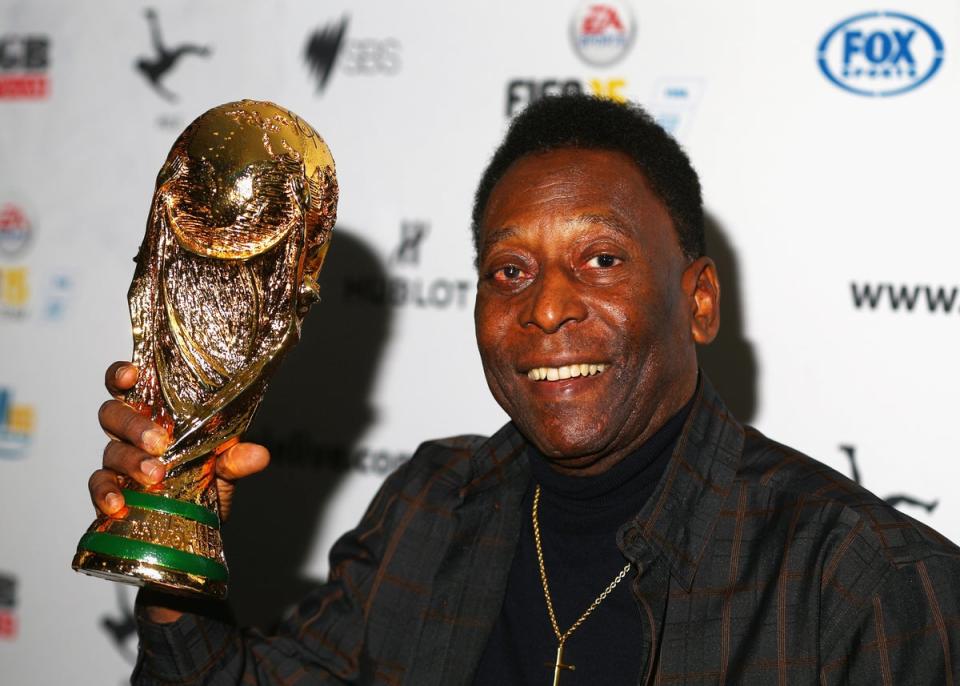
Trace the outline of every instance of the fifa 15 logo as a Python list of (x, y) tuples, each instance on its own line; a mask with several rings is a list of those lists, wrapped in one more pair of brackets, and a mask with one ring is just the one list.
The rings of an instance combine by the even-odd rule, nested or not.
[(507, 83), (505, 113), (507, 117), (512, 117), (528, 105), (546, 96), (565, 95), (573, 95), (588, 93), (598, 97), (611, 99), (617, 102), (626, 102), (627, 96), (624, 92), (627, 81), (621, 78), (592, 78), (585, 82), (572, 78), (568, 79), (547, 79), (543, 80), (525, 79), (514, 79)]

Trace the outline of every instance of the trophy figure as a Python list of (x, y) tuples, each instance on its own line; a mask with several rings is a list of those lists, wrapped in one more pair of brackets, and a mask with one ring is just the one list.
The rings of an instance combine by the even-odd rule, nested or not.
[(123, 484), (126, 507), (115, 516), (99, 516), (80, 540), (72, 567), (80, 572), (128, 583), (155, 586), (177, 593), (225, 597), (228, 577), (220, 532), (214, 470), (215, 456), (234, 443), (246, 429), (264, 393), (268, 379), (284, 352), (298, 340), (302, 319), (319, 294), (316, 279), (325, 257), (336, 215), (338, 191), (333, 158), (321, 137), (299, 117), (271, 103), (245, 100), (213, 108), (196, 119), (177, 139), (158, 175), (150, 213), (128, 297), (139, 379), (122, 400), (168, 430), (172, 443), (160, 459), (166, 467), (166, 479), (147, 488), (128, 480)]

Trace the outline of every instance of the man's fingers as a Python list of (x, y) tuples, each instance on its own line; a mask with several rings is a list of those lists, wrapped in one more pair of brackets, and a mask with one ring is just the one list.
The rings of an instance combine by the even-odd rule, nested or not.
[(97, 509), (107, 515), (113, 515), (122, 509), (124, 505), (124, 500), (122, 496), (116, 473), (106, 469), (101, 469), (94, 472), (89, 479), (88, 486), (92, 502)]
[(238, 443), (219, 456), (216, 462), (216, 476), (231, 481), (245, 477), (261, 471), (268, 465), (270, 458), (269, 453), (265, 447), (252, 443)]
[(105, 385), (109, 393), (115, 396), (129, 389), (135, 384), (138, 374), (137, 367), (128, 362), (123, 361), (119, 361), (110, 365), (106, 371), (105, 376)]
[(161, 456), (169, 443), (169, 437), (166, 431), (146, 418), (139, 414), (127, 405), (117, 400), (108, 400), (101, 406), (98, 414), (100, 425), (109, 436), (114, 437), (131, 444), (152, 455)]
[(103, 459), (103, 466), (107, 469), (119, 474), (127, 476), (143, 485), (152, 485), (162, 481), (165, 469), (162, 463), (136, 447), (120, 441), (112, 441), (104, 448)]

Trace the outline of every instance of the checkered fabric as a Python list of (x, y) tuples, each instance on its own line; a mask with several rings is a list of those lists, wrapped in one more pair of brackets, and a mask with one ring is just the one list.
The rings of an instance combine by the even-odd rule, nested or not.
[[(616, 543), (634, 566), (632, 589), (646, 627), (635, 648), (644, 656), (639, 684), (953, 684), (960, 676), (960, 549), (833, 470), (742, 425), (732, 418), (704, 376), (697, 398), (660, 485), (636, 518), (620, 527)], [(167, 626), (139, 620), (140, 656), (132, 680), (134, 684), (407, 684), (419, 686), (469, 684), (500, 607), (523, 516), (519, 505), (530, 478), (522, 437), (510, 423), (491, 438), (463, 437), (425, 443), (408, 463), (386, 480), (358, 527), (332, 548), (330, 581), (299, 604), (274, 636), (265, 636), (207, 616), (189, 614)]]

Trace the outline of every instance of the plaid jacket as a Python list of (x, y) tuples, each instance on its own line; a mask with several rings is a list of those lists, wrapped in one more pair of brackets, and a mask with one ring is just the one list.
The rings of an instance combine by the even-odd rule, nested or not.
[[(960, 550), (937, 533), (907, 517), (835, 471), (736, 422), (705, 379), (660, 485), (635, 519), (621, 526), (616, 543), (635, 567), (632, 588), (647, 629), (636, 641), (644, 663), (639, 684), (952, 684), (960, 678)], [(140, 621), (140, 657), (133, 676), (134, 684), (411, 684), (419, 686), (469, 684), (500, 607), (523, 515), (518, 506), (530, 479), (523, 437), (509, 424), (491, 438), (462, 437), (423, 444), (412, 460), (386, 480), (358, 527), (333, 546), (329, 583), (296, 606), (276, 636), (268, 637), (202, 616), (187, 615), (169, 626)]]

